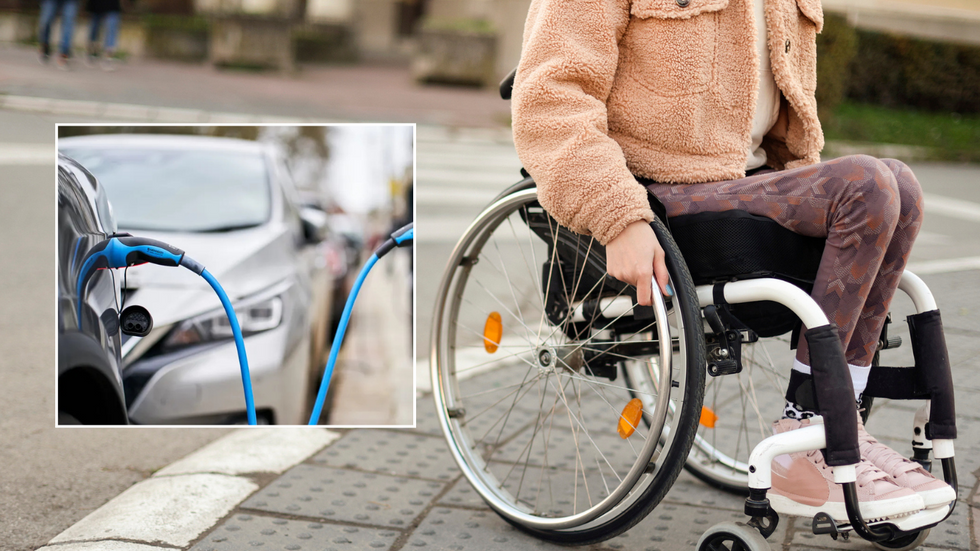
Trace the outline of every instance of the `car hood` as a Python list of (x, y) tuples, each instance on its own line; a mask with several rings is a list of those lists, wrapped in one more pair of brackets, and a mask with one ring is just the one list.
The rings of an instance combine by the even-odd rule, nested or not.
[[(159, 240), (184, 250), (186, 255), (203, 265), (219, 282), (233, 302), (286, 280), (299, 278), (296, 245), (291, 234), (284, 225), (271, 224), (250, 229), (224, 233), (139, 232), (140, 236)], [(129, 268), (126, 282), (127, 296), (126, 303), (143, 305), (150, 313), (157, 328), (221, 307), (215, 293), (203, 278), (185, 268), (173, 268), (147, 264)], [(117, 277), (122, 276), (121, 271), (116, 271)]]

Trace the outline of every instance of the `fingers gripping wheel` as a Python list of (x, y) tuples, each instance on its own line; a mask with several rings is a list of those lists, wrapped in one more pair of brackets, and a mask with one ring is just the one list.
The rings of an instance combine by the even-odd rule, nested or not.
[[(594, 240), (562, 230), (538, 204), (534, 188), (503, 195), (480, 214), (454, 249), (437, 295), (432, 331), (431, 365), (437, 414), (455, 460), (473, 487), (499, 515), (516, 526), (539, 537), (560, 542), (582, 544), (614, 537), (643, 518), (662, 498), (675, 479), (689, 451), (699, 416), (705, 373), (704, 340), (696, 294), (685, 265), (662, 223), (654, 228), (667, 253), (667, 266), (675, 296), (666, 298), (655, 292), (654, 316), (638, 322), (630, 312), (611, 312), (604, 300), (631, 295), (626, 285), (611, 290), (603, 285), (604, 261)], [(548, 311), (546, 302), (556, 295), (569, 307), (560, 315)], [(599, 278), (591, 271), (600, 264)]]
[(770, 546), (764, 537), (754, 528), (742, 523), (726, 522), (714, 526), (705, 532), (698, 541), (697, 551), (770, 551)]

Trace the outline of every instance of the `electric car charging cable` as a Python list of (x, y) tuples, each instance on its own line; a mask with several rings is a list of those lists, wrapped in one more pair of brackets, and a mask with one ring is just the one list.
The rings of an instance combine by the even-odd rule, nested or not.
[[(227, 316), (233, 333), (239, 360), (246, 406), (248, 425), (257, 425), (252, 388), (242, 333), (231, 301), (217, 280), (201, 264), (186, 256), (182, 250), (157, 240), (132, 236), (126, 233), (116, 233), (91, 248), (87, 254), (79, 273), (77, 284), (78, 308), (78, 325), (80, 329), (82, 320), (82, 300), (85, 287), (96, 270), (125, 268), (148, 263), (171, 267), (182, 266), (199, 275), (207, 281), (219, 298)], [(409, 224), (394, 233), (372, 255), (359, 274), (346, 303), (331, 350), (319, 392), (309, 424), (314, 425), (318, 422), (336, 360), (349, 320), (354, 301), (365, 278), (378, 259), (397, 247), (411, 246), (414, 235), (413, 224)]]
[(201, 264), (186, 256), (183, 251), (163, 242), (147, 238), (135, 237), (125, 233), (117, 233), (91, 248), (80, 270), (77, 286), (79, 327), (81, 327), (82, 310), (81, 305), (85, 286), (96, 270), (122, 268), (149, 263), (172, 267), (182, 266), (199, 275), (207, 281), (214, 290), (223, 306), (233, 332), (239, 359), (245, 398), (248, 424), (255, 426), (257, 422), (246, 353), (240, 327), (230, 300), (218, 281)]
[(332, 345), (329, 357), (308, 425), (316, 425), (319, 421), (336, 360), (345, 334), (354, 302), (367, 275), (378, 260), (396, 247), (403, 247), (412, 245), (414, 236), (413, 222), (393, 233), (372, 255), (365, 264), (358, 276), (347, 299)]

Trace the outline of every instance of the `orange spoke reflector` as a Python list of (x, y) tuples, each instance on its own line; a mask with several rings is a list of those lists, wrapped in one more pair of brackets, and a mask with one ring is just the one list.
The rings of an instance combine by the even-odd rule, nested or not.
[(709, 408), (703, 405), (700, 420), (700, 424), (708, 428), (715, 428), (715, 424), (719, 417)]
[(502, 324), (501, 315), (495, 311), (490, 313), (485, 324), (484, 331), (484, 345), (487, 352), (491, 354), (497, 351), (502, 335)]
[(617, 429), (621, 438), (625, 439), (633, 434), (641, 419), (643, 410), (642, 400), (634, 398), (624, 407), (619, 420)]

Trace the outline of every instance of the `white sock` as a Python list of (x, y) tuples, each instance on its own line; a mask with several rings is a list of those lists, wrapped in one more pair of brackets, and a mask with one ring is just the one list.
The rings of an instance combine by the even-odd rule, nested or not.
[(862, 394), (866, 388), (871, 368), (871, 366), (859, 366), (851, 364), (848, 365), (855, 393), (855, 400), (859, 401)]
[(811, 366), (804, 364), (797, 359), (794, 358), (793, 370), (809, 375), (811, 374)]
[[(855, 401), (859, 400), (861, 395), (866, 388), (871, 366), (860, 366), (848, 364), (849, 370), (852, 380), (855, 396)], [(794, 359), (793, 369), (806, 374), (811, 374), (811, 367), (801, 362), (797, 359)]]

